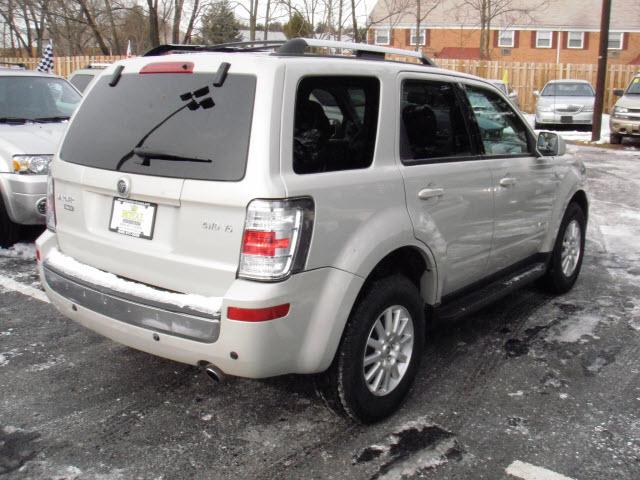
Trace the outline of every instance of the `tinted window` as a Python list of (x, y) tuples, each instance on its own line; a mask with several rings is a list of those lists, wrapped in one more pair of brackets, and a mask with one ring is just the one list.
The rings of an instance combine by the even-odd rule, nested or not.
[(69, 82), (81, 92), (83, 92), (94, 77), (93, 75), (85, 74), (77, 74), (69, 79)]
[(379, 83), (377, 79), (368, 77), (308, 77), (300, 82), (297, 93), (294, 124), (293, 167), (296, 173), (303, 174), (352, 169), (365, 168), (372, 164), (378, 119), (379, 97)]
[(0, 80), (0, 117), (15, 117), (29, 120), (33, 119), (53, 117), (67, 117), (71, 115), (82, 98), (69, 84), (66, 80), (52, 77), (2, 76)]
[(457, 98), (454, 85), (444, 82), (438, 82), (411, 80), (403, 81), (402, 89), (401, 110), (401, 130), (400, 153), (402, 161), (469, 156), (471, 152), (471, 146), (463, 115)]
[(466, 91), (469, 102), (474, 112), (484, 149), (486, 155), (520, 155), (529, 152), (529, 136), (527, 128), (509, 104), (498, 95), (485, 89), (467, 86)]
[[(243, 178), (246, 164), (256, 83), (255, 76), (229, 74), (222, 87), (213, 87), (214, 74), (124, 74), (115, 87), (109, 87), (110, 76), (100, 78), (87, 97), (69, 129), (62, 146), (60, 155), (63, 160), (92, 167), (141, 174), (194, 179), (236, 181)], [(144, 158), (133, 152), (134, 147), (171, 156), (185, 157), (201, 161), (182, 161), (152, 157)]]
[(591, 85), (584, 83), (551, 83), (546, 85), (541, 95), (544, 96), (594, 96), (595, 94)]

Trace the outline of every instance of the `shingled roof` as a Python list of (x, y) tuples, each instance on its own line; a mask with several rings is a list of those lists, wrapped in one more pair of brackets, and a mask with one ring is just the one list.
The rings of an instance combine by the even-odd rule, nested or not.
[[(544, 7), (528, 14), (512, 12), (496, 20), (492, 26), (496, 28), (565, 30), (590, 30), (599, 31), (602, 0), (514, 0), (514, 6), (526, 9), (545, 3)], [(426, 28), (470, 28), (479, 26), (479, 17), (478, 12), (462, 5), (462, 0), (443, 0), (437, 8), (433, 10), (423, 23)], [(398, 5), (407, 3), (400, 0), (378, 0), (370, 15), (373, 26), (410, 27), (415, 24), (415, 6), (405, 8), (403, 12), (393, 15), (389, 19), (389, 11), (399, 11)], [(611, 29), (615, 31), (640, 32), (640, 0), (612, 0), (612, 8)], [(424, 0), (423, 5), (427, 8), (434, 3), (429, 0)]]

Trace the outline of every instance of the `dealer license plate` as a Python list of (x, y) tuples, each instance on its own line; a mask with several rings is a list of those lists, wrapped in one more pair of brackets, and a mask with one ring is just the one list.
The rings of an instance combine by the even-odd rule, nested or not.
[(125, 235), (145, 239), (152, 239), (153, 237), (155, 218), (157, 208), (156, 204), (125, 199), (116, 197), (113, 201), (109, 230)]

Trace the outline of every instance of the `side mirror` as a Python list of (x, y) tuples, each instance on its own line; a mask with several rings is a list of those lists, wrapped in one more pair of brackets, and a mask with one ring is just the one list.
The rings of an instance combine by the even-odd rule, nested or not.
[(543, 131), (539, 134), (537, 142), (537, 150), (544, 156), (563, 156), (566, 152), (566, 144), (564, 139), (556, 133)]
[(618, 97), (622, 97), (624, 94), (624, 90), (622, 89), (614, 89), (613, 91), (613, 95)]
[(533, 91), (533, 95), (534, 97), (538, 97), (540, 96), (540, 92), (538, 90), (534, 90), (536, 91)]

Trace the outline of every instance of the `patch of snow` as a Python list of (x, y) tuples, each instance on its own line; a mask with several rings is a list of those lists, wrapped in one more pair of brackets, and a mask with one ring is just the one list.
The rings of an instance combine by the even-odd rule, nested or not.
[(35, 260), (36, 256), (35, 251), (35, 245), (32, 243), (18, 243), (7, 249), (0, 248), (0, 257), (17, 258), (22, 258), (31, 260)]
[(563, 475), (544, 468), (535, 466), (531, 464), (517, 460), (510, 464), (505, 470), (508, 475), (525, 480), (574, 480), (569, 477)]
[(42, 363), (33, 365), (27, 368), (26, 371), (31, 373), (36, 372), (47, 370), (65, 360), (63, 356), (57, 356), (59, 357), (52, 358)]
[(519, 390), (513, 393), (509, 393), (507, 394), (511, 397), (522, 397), (523, 395), (523, 391), (521, 390)]
[(585, 314), (576, 317), (564, 322), (548, 334), (545, 340), (549, 342), (572, 343), (578, 342), (584, 337), (599, 338), (593, 333), (601, 320), (601, 317), (589, 314)]
[(4, 355), (0, 354), (0, 366), (5, 366), (8, 362), (8, 360)]
[[(610, 139), (609, 138), (610, 134), (609, 121), (610, 116), (606, 113), (602, 117), (601, 139), (595, 142), (591, 142), (592, 135), (592, 131), (558, 131), (557, 133), (563, 137), (566, 141), (573, 141), (588, 142), (593, 145), (604, 144), (608, 144)], [(535, 114), (525, 114), (525, 117), (533, 128), (535, 125)], [(535, 130), (537, 134), (541, 131), (548, 131), (549, 129), (544, 128), (540, 130)]]
[(378, 478), (382, 480), (396, 480), (402, 478), (413, 478), (424, 470), (433, 469), (448, 462), (447, 453), (456, 448), (456, 440), (452, 438), (439, 443), (433, 450), (426, 449), (414, 455), (408, 459), (397, 464), (392, 467)]
[(207, 415), (203, 415), (201, 418), (202, 421), (209, 421), (213, 418), (212, 414), (205, 414)]
[(568, 398), (568, 394), (564, 393), (560, 393), (559, 396), (560, 399), (565, 400)]
[(206, 297), (201, 295), (176, 293), (159, 290), (143, 284), (122, 279), (115, 275), (81, 263), (53, 248), (47, 256), (46, 261), (53, 267), (66, 274), (88, 283), (145, 300), (177, 306), (181, 308), (189, 308), (207, 314), (214, 315), (219, 313), (222, 305), (222, 297)]

